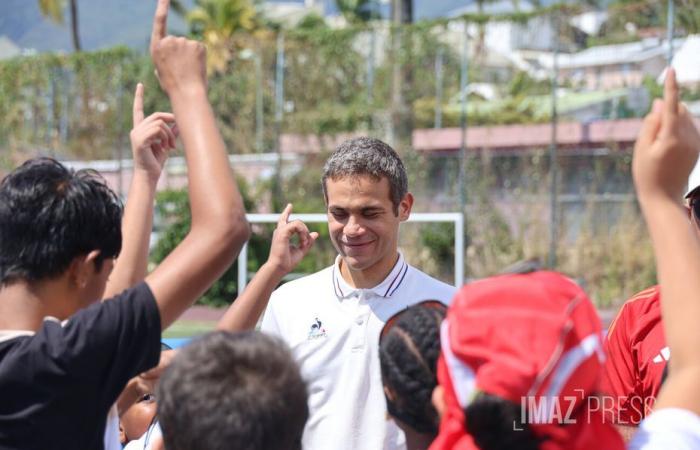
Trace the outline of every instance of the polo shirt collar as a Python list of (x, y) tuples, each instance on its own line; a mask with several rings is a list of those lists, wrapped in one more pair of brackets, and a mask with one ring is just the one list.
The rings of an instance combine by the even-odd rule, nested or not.
[(340, 299), (348, 298), (359, 291), (370, 291), (377, 296), (385, 298), (390, 298), (403, 282), (408, 270), (408, 265), (405, 261), (401, 252), (399, 252), (397, 261), (389, 274), (383, 281), (373, 288), (363, 289), (352, 287), (344, 280), (341, 274), (340, 269), (341, 255), (337, 255), (333, 270), (333, 285), (336, 296)]
[[(0, 330), (0, 343), (20, 337), (25, 336), (34, 336), (37, 332), (30, 330)], [(59, 319), (52, 316), (46, 316), (42, 321), (52, 321), (61, 324), (61, 326), (65, 326), (68, 320), (61, 322)]]
[(22, 330), (0, 330), (0, 343), (14, 339), (18, 337), (25, 336), (32, 336), (36, 333), (34, 331)]

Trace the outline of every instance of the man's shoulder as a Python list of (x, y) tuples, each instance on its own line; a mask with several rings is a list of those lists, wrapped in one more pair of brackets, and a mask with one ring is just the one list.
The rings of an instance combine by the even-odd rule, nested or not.
[(454, 286), (439, 280), (414, 267), (409, 264), (410, 279), (407, 287), (410, 286), (410, 290), (414, 292), (418, 291), (425, 295), (432, 296), (431, 299), (439, 300), (447, 303), (451, 302), (452, 298), (458, 289)]
[(273, 292), (273, 297), (281, 295), (286, 295), (292, 293), (302, 292), (309, 293), (319, 289), (332, 289), (333, 281), (333, 266), (329, 266), (314, 273), (297, 278), (282, 285)]

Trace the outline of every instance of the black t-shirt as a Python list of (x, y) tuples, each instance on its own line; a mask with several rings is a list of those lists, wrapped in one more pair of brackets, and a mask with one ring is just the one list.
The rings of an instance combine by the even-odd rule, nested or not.
[(63, 325), (55, 320), (45, 320), (36, 334), (4, 338), (0, 335), (0, 450), (48, 450), (52, 449), (71, 450), (103, 449), (105, 425), (107, 414), (130, 378), (159, 364), (161, 327), (159, 312), (152, 293), (144, 282), (110, 300), (93, 305), (76, 313)]

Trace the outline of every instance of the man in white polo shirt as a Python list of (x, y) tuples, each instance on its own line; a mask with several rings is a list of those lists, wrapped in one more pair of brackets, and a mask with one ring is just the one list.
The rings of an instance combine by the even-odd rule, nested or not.
[(396, 152), (378, 139), (358, 138), (344, 142), (331, 155), (325, 165), (322, 179), (331, 239), (339, 254), (334, 265), (314, 274), (286, 284), (273, 293), (262, 323), (262, 330), (282, 337), (290, 346), (308, 384), (310, 416), (304, 432), (303, 445), (305, 450), (352, 449), (401, 449), (405, 447), (403, 434), (388, 417), (381, 379), (378, 352), (379, 335), (385, 321), (398, 311), (423, 300), (434, 299), (448, 303), (455, 292), (455, 288), (432, 278), (407, 264), (398, 249), (399, 224), (408, 219), (414, 199), (408, 190), (405, 168)]

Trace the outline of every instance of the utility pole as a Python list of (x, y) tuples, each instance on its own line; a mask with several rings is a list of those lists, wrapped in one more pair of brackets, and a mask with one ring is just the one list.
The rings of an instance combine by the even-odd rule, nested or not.
[(552, 16), (553, 39), (552, 44), (552, 51), (553, 61), (552, 65), (551, 98), (551, 139), (549, 149), (550, 177), (550, 236), (548, 262), (549, 268), (554, 269), (557, 263), (558, 218), (558, 188), (557, 179), (558, 175), (557, 144), (557, 135), (558, 115), (557, 108), (558, 72), (559, 34), (558, 22), (555, 11)]
[(273, 192), (272, 205), (274, 211), (280, 211), (284, 204), (284, 199), (282, 185), (282, 162), (281, 133), (284, 103), (284, 67), (285, 63), (284, 42), (284, 37), (282, 32), (280, 31), (277, 37), (276, 72), (275, 79), (275, 145), (277, 160), (277, 164)]
[[(461, 133), (459, 159), (459, 194), (460, 210), (462, 213), (465, 231), (467, 228), (467, 190), (466, 186), (467, 170), (467, 103), (468, 97), (467, 92), (469, 80), (468, 77), (468, 65), (469, 57), (468, 50), (469, 40), (467, 23), (464, 22), (461, 62), (460, 79), (460, 125)], [(466, 277), (468, 273), (466, 259), (465, 257), (464, 267), (461, 268)], [(464, 254), (466, 248), (456, 249)]]
[(443, 67), (444, 49), (442, 45), (439, 45), (438, 48), (435, 63), (436, 94), (435, 97), (435, 109), (434, 128), (438, 129), (442, 128), (442, 115), (443, 81)]
[(410, 66), (403, 63), (399, 55), (403, 52), (406, 60), (410, 60), (410, 36), (405, 27), (413, 22), (413, 9), (412, 0), (392, 0), (392, 90), (391, 115), (392, 143), (399, 149), (407, 149), (411, 144), (413, 122), (411, 107), (406, 97), (410, 89), (412, 78)]

